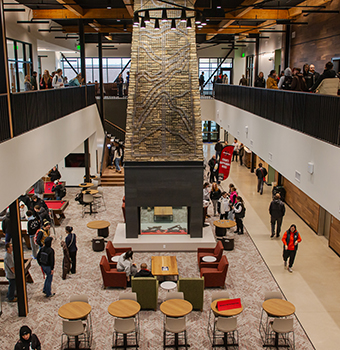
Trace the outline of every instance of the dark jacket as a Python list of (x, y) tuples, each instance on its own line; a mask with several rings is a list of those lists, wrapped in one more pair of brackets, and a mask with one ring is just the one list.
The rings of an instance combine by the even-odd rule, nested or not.
[(37, 200), (35, 201), (32, 200), (30, 205), (30, 209), (33, 211), (34, 211), (34, 207), (37, 205), (38, 205), (42, 208), (43, 208), (47, 211), (49, 210), (45, 202), (45, 201), (38, 197), (37, 196)]
[(49, 232), (43, 229), (40, 229), (37, 234), (36, 244), (40, 246), (41, 247), (43, 247), (46, 239), (49, 237)]
[[(53, 248), (51, 247), (52, 239), (51, 237), (47, 237), (45, 240), (45, 244), (39, 251), (37, 256), (37, 260), (40, 266), (50, 266), (52, 271), (53, 269), (54, 271), (55, 259), (55, 254)], [(41, 261), (42, 259), (42, 253), (46, 253), (47, 255), (47, 261), (45, 264)]]
[(254, 84), (254, 87), (263, 88), (265, 88), (266, 85), (265, 84), (266, 81), (265, 80), (262, 76), (262, 78), (258, 77), (257, 77)]
[(279, 199), (274, 199), (271, 203), (269, 208), (269, 212), (272, 218), (277, 219), (282, 218), (285, 214), (285, 206), (283, 202)]
[(215, 151), (217, 152), (221, 152), (223, 147), (222, 143), (221, 142), (217, 142), (215, 146)]
[(20, 204), (20, 200), (21, 201), (25, 204), (28, 209), (32, 208), (31, 207), (31, 200), (29, 196), (25, 194), (24, 194), (20, 196), (19, 196), (18, 200)]
[(66, 238), (65, 241), (66, 244), (69, 251), (70, 252), (74, 252), (78, 250), (76, 244), (76, 235), (73, 233), (69, 233)]
[(305, 80), (302, 73), (299, 73), (294, 76), (293, 77), (292, 85), (291, 86), (291, 90), (294, 91), (307, 91), (306, 81)]
[(320, 75), (316, 82), (311, 88), (310, 90), (313, 91), (315, 91), (322, 81), (322, 80), (330, 78), (337, 78), (336, 72), (335, 71), (330, 69), (331, 70), (324, 70), (323, 74)]
[(44, 78), (43, 76), (40, 81), (40, 89), (50, 89), (54, 88), (52, 86), (52, 79), (50, 78), (48, 79), (47, 84), (45, 83)]
[(267, 174), (267, 170), (265, 168), (261, 167), (262, 168), (258, 168), (256, 171), (256, 175), (258, 179), (262, 179), (261, 178), (263, 179)]
[(216, 190), (218, 191), (211, 191), (210, 194), (210, 198), (213, 200), (217, 200), (221, 197), (222, 193), (220, 189)]
[(40, 221), (35, 217), (31, 218), (32, 217), (28, 218), (27, 229), (28, 227), (28, 234), (33, 237), (40, 228)]
[(304, 78), (306, 83), (307, 91), (313, 86), (313, 75), (309, 72), (305, 72), (304, 70), (303, 75)]
[(36, 77), (32, 76), (30, 82), (31, 80), (31, 84), (35, 91), (37, 91), (38, 87), (37, 89), (37, 81)]
[(209, 167), (210, 167), (210, 171), (212, 172), (214, 168), (216, 163), (217, 163), (217, 160), (213, 158), (211, 158), (208, 163)]
[[(32, 350), (30, 349), (37, 350), (41, 350), (41, 344), (38, 338), (35, 334), (32, 334), (31, 329), (27, 326), (22, 326), (20, 330), (20, 339), (16, 344), (14, 350)], [(30, 338), (26, 341), (22, 336), (26, 334), (30, 334)]]
[(65, 242), (63, 241), (61, 241), (61, 246), (63, 250), (64, 256), (63, 255), (62, 272), (62, 279), (66, 279), (66, 277), (69, 272), (71, 268), (71, 261), (69, 253), (69, 251)]
[(56, 197), (60, 198), (62, 197), (61, 193), (63, 189), (63, 185), (60, 183), (58, 185), (54, 185), (52, 188), (52, 192), (55, 192), (56, 196)]
[(46, 220), (50, 222), (51, 220), (50, 216), (49, 215), (48, 211), (46, 211), (44, 207), (41, 207), (40, 210), (40, 212), (35, 212), (35, 215), (34, 215), (40, 222), (41, 228), (44, 222), (44, 220)]
[(205, 80), (204, 75), (201, 74), (199, 78), (199, 84), (200, 86), (204, 85)]
[(61, 177), (61, 175), (59, 171), (58, 170), (57, 168), (55, 171), (52, 169), (49, 174), (49, 176), (52, 182), (56, 181), (54, 180), (59, 180)]
[(152, 273), (149, 270), (145, 269), (146, 270), (141, 269), (134, 277), (154, 277)]
[(7, 211), (5, 219), (2, 222), (2, 230), (5, 234), (10, 232), (10, 213), (8, 212)]

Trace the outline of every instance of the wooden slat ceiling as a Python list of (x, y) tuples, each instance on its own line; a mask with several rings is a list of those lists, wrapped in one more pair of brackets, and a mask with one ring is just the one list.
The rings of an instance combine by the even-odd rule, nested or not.
[[(206, 26), (201, 29), (197, 28), (197, 34), (198, 42), (215, 42), (219, 40), (220, 35), (236, 35), (240, 33), (244, 35), (259, 33), (259, 29), (268, 28), (276, 24), (277, 20), (293, 21), (302, 11), (302, 6), (320, 6), (326, 4), (330, 0), (310, 0), (302, 2), (301, 0), (221, 0), (222, 9), (216, 9), (216, 0), (197, 0), (191, 2), (195, 3), (195, 8), (203, 11), (208, 21)], [(88, 35), (86, 41), (91, 42), (88, 37), (92, 34), (100, 32), (104, 34), (113, 33), (114, 42), (131, 42), (133, 7), (133, 0), (18, 0), (18, 2), (32, 9), (32, 19), (51, 19), (63, 28), (65, 33), (78, 33), (78, 20), (83, 18), (85, 31)]]

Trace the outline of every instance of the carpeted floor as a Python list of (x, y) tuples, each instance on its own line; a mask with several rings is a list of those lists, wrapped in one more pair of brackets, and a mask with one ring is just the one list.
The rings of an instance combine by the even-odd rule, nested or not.
[[(12, 350), (18, 337), (20, 327), (26, 323), (41, 340), (43, 350), (59, 349), (62, 331), (62, 320), (58, 315), (58, 308), (69, 301), (70, 295), (80, 293), (88, 295), (92, 307), (93, 335), (92, 349), (102, 350), (111, 348), (113, 324), (113, 317), (109, 315), (107, 309), (110, 303), (118, 299), (119, 294), (132, 290), (110, 289), (103, 290), (99, 262), (104, 252), (93, 252), (91, 241), (97, 234), (96, 230), (87, 229), (86, 224), (95, 219), (107, 220), (111, 222), (109, 239), (113, 237), (118, 222), (123, 222), (121, 203), (123, 195), (123, 187), (105, 188), (106, 211), (101, 211), (95, 216), (81, 218), (81, 206), (73, 200), (79, 189), (68, 189), (67, 198), (71, 201), (66, 211), (66, 218), (56, 230), (56, 238), (53, 244), (56, 254), (56, 265), (52, 289), (57, 295), (47, 300), (42, 292), (43, 277), (37, 262), (33, 261), (31, 271), (34, 283), (28, 285), (29, 315), (25, 318), (18, 318), (17, 313), (17, 304), (4, 301), (8, 287), (0, 286), (3, 313), (0, 319), (1, 328), (0, 337), (0, 350)], [(225, 253), (229, 261), (229, 268), (226, 281), (226, 288), (232, 297), (240, 297), (245, 310), (238, 318), (238, 326), (240, 341), (240, 349), (258, 350), (263, 348), (258, 330), (264, 291), (279, 291), (278, 286), (267, 268), (248, 234), (235, 237), (235, 250)], [(206, 289), (205, 294), (204, 312), (193, 312), (187, 316), (188, 340), (192, 350), (212, 349), (206, 332), (212, 292), (217, 289)], [(163, 316), (158, 307), (157, 311), (140, 311), (141, 330), (140, 341), (140, 350), (162, 348), (162, 332)], [(64, 230), (66, 225), (72, 225), (77, 236), (78, 252), (77, 273), (69, 276), (66, 280), (61, 280), (62, 251), (59, 240), (65, 238)], [(184, 277), (199, 277), (196, 254), (191, 252), (169, 253), (165, 255), (176, 255), (180, 275)], [(313, 350), (313, 348), (297, 320), (294, 323), (297, 350)], [(144, 261), (150, 266), (151, 256), (159, 254), (144, 252), (134, 254), (134, 262), (138, 265)], [(164, 300), (166, 292), (160, 288), (158, 302), (159, 306)], [(4, 256), (4, 244), (0, 248), (0, 257)], [(25, 250), (26, 257), (30, 257), (30, 251)], [(215, 219), (211, 217), (210, 223)]]

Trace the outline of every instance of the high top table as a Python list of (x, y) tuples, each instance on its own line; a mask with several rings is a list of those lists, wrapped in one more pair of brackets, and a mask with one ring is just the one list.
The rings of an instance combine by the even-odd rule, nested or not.
[[(181, 299), (170, 299), (165, 301), (160, 305), (160, 309), (163, 314), (169, 317), (177, 318), (185, 316), (191, 312), (193, 308), (192, 304), (188, 301)], [(178, 333), (175, 333), (175, 344), (173, 345), (167, 345), (164, 347), (168, 347), (172, 348), (179, 349), (179, 347), (185, 347), (185, 345), (180, 345), (178, 342)], [(189, 343), (186, 347), (190, 347)]]
[[(265, 301), (264, 301), (262, 305), (263, 308), (269, 316), (276, 317), (286, 317), (291, 315), (295, 313), (295, 306), (291, 303), (288, 301), (281, 299), (269, 299)], [(276, 334), (275, 332), (275, 342), (273, 347), (273, 344), (263, 344), (263, 347), (267, 347), (270, 348), (274, 347), (277, 349), (282, 348), (286, 348), (289, 346), (285, 344), (283, 344), (279, 345), (278, 336), (277, 332)]]
[(221, 237), (226, 236), (227, 230), (236, 226), (236, 222), (231, 220), (215, 220), (213, 223), (215, 227), (215, 230), (216, 236)]
[[(91, 307), (88, 303), (84, 302), (77, 301), (75, 302), (71, 302), (64, 305), (59, 308), (58, 313), (59, 316), (64, 319), (71, 320), (80, 320), (87, 316), (88, 316), (91, 311)], [(75, 342), (76, 348), (74, 349), (79, 349), (79, 341), (78, 336), (75, 336)], [(73, 348), (68, 348), (64, 350), (70, 350)], [(89, 348), (81, 348), (83, 349), (90, 350)]]
[(211, 305), (211, 310), (216, 314), (223, 317), (231, 317), (235, 316), (239, 314), (243, 311), (243, 307), (241, 304), (241, 308), (230, 309), (228, 310), (222, 310), (220, 312), (217, 308), (217, 302), (220, 301), (226, 300), (226, 298), (220, 298), (222, 299), (217, 299), (212, 302)]

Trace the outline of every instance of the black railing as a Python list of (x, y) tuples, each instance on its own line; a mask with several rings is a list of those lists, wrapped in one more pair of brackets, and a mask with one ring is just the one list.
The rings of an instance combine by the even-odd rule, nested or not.
[(8, 112), (8, 107), (7, 94), (1, 94), (0, 97), (0, 142), (10, 139), (10, 128)]
[(332, 96), (308, 93), (297, 92), (256, 88), (233, 85), (215, 84), (215, 98), (219, 100), (269, 120), (291, 128), (322, 140), (338, 145), (340, 145), (340, 98), (336, 96)]
[[(12, 117), (13, 133), (14, 137), (61, 118), (65, 116), (88, 106), (96, 103), (95, 96), (95, 85), (88, 85), (88, 86), (43, 90), (10, 94)], [(0, 142), (4, 141), (10, 138), (9, 118), (8, 114), (7, 95), (0, 95)]]

